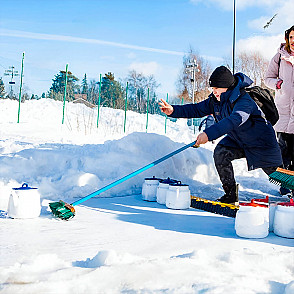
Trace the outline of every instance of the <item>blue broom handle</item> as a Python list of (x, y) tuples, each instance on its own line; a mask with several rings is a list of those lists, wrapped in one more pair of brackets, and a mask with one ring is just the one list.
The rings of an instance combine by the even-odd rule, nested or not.
[(75, 206), (93, 197), (98, 195), (103, 192), (133, 177), (140, 173), (141, 173), (150, 168), (173, 156), (194, 145), (195, 145), (196, 141), (182, 147), (159, 159), (135, 171), (112, 183), (82, 198), (76, 201), (70, 205)]

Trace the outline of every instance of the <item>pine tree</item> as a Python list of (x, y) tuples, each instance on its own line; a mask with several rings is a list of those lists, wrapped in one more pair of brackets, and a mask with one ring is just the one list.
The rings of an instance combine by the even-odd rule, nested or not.
[(114, 75), (113, 73), (109, 72), (102, 78), (101, 89), (101, 104), (104, 106), (115, 108), (122, 108), (124, 104), (123, 102), (124, 100), (124, 90), (122, 86), (119, 82), (115, 80)]
[(5, 96), (6, 95), (4, 83), (1, 77), (0, 79), (0, 99), (3, 99)]
[(82, 85), (81, 94), (88, 94), (89, 88), (87, 80), (86, 72), (82, 81)]
[[(49, 98), (56, 100), (63, 100), (65, 88), (65, 84), (66, 72), (64, 71), (60, 71), (59, 74), (55, 75), (52, 85), (49, 91)], [(74, 100), (74, 94), (79, 92), (79, 86), (75, 84), (79, 79), (73, 75), (69, 70), (68, 72), (67, 82), (66, 93), (66, 101), (70, 101)]]

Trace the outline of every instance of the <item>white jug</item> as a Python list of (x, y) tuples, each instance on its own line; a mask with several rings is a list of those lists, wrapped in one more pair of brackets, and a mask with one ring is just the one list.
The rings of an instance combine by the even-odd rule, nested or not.
[(177, 182), (179, 183), (170, 184), (166, 196), (166, 207), (173, 209), (187, 209), (190, 207), (191, 203), (191, 196), (190, 191), (188, 187), (188, 185), (182, 184), (180, 183), (182, 182)]
[(142, 187), (142, 199), (146, 201), (151, 201), (155, 202), (156, 200), (156, 198), (157, 188), (161, 179), (155, 178), (155, 176), (151, 177), (153, 178), (145, 178), (145, 180)]
[(270, 203), (269, 206), (269, 232), (273, 232), (274, 230), (274, 226), (275, 212), (277, 207), (277, 203)]
[(254, 200), (251, 200), (251, 203), (240, 203), (239, 209), (236, 215), (235, 222), (235, 230), (237, 235), (241, 237), (248, 238), (264, 238), (268, 236), (269, 232), (269, 210), (268, 205), (260, 204), (255, 203)]
[(262, 198), (256, 199), (258, 198), (253, 199), (255, 203), (262, 204), (263, 204), (269, 207), (269, 232), (273, 232), (273, 228), (275, 213), (277, 203), (276, 202), (270, 203), (269, 196), (264, 197), (266, 198)]
[(0, 193), (0, 210), (5, 211), (7, 212), (9, 200), (11, 189), (10, 187), (5, 186), (1, 188)]
[(33, 188), (28, 186), (25, 182), (21, 187), (17, 188), (13, 188), (9, 199), (8, 208), (8, 216), (12, 218), (35, 218), (39, 216), (41, 210), (40, 199), (40, 195), (37, 188)]
[(290, 199), (290, 202), (288, 202), (278, 203), (276, 207), (274, 223), (274, 233), (279, 236), (289, 238), (294, 238), (294, 204), (293, 199)]
[(157, 188), (156, 199), (159, 204), (166, 204), (166, 195), (170, 184), (176, 183), (179, 181), (168, 178), (163, 180), (159, 183), (159, 184)]

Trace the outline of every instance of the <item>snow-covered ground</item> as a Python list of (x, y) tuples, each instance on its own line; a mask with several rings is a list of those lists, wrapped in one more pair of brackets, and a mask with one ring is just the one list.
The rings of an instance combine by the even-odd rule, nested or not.
[[(97, 109), (90, 109), (80, 104), (66, 103), (64, 124), (62, 125), (62, 103), (46, 99), (36, 101), (27, 101), (21, 105), (20, 123), (17, 123), (18, 101), (0, 100), (0, 146), (1, 150), (0, 165), (0, 233), (1, 245), (0, 268), (0, 293), (9, 293), (194, 293), (294, 293), (294, 239), (281, 238), (272, 233), (265, 239), (244, 239), (237, 236), (234, 229), (234, 219), (208, 213), (191, 208), (187, 210), (171, 210), (155, 202), (143, 202), (140, 195), (144, 178), (152, 176), (163, 178), (171, 177), (188, 184), (193, 195), (213, 199), (223, 194), (213, 162), (212, 154), (215, 144), (209, 143), (198, 149), (190, 148), (117, 186), (77, 206), (75, 219), (64, 221), (53, 218), (48, 206), (49, 202), (61, 199), (71, 203), (171, 152), (195, 140), (196, 134), (187, 125), (185, 120), (179, 120), (175, 123), (168, 120), (165, 134), (165, 117), (149, 115), (148, 130), (146, 134), (146, 116), (131, 112), (127, 113), (126, 133), (123, 129), (125, 112), (101, 107), (98, 128), (97, 123)], [(9, 219), (4, 211), (12, 188), (19, 187), (26, 182), (32, 187), (37, 187), (41, 195), (42, 209), (40, 217), (32, 219)], [(236, 177), (240, 187), (240, 200), (269, 196), (273, 199), (282, 200), (278, 195), (278, 187), (270, 183), (260, 169), (248, 173), (245, 160), (239, 160), (234, 163)]]

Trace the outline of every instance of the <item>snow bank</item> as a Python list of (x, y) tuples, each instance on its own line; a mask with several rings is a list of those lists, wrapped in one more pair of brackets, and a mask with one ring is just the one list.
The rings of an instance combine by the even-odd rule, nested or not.
[[(101, 108), (99, 124), (97, 129), (97, 109), (90, 109), (83, 105), (66, 103), (65, 122), (62, 126), (62, 103), (45, 99), (38, 101), (27, 101), (21, 105), (20, 124), (16, 123), (18, 106), (17, 101), (0, 100), (0, 208), (7, 206), (7, 196), (12, 188), (19, 187), (25, 182), (39, 190), (42, 200), (41, 217), (34, 219), (8, 219), (4, 211), (0, 211), (0, 291), (5, 294), (68, 293), (247, 293), (293, 293), (293, 266), (294, 246), (293, 239), (280, 238), (271, 232), (267, 238), (255, 240), (238, 238), (235, 233), (233, 219), (190, 208), (186, 210), (171, 210), (155, 202), (142, 201), (140, 194), (144, 178), (152, 176), (163, 178), (171, 177), (189, 185), (192, 194), (214, 200), (223, 194), (214, 165), (212, 153), (215, 145), (210, 143), (198, 149), (191, 148), (161, 163), (155, 167), (76, 207), (76, 217), (67, 222), (54, 219), (48, 207), (48, 202), (61, 199), (67, 201), (76, 200), (195, 140), (197, 134), (182, 119), (175, 122), (167, 121), (167, 133), (165, 134), (165, 117), (149, 115), (148, 133), (146, 133), (146, 116), (128, 112), (127, 131), (123, 132), (124, 111)], [(245, 160), (236, 160), (234, 164), (236, 178), (240, 186), (240, 199), (262, 198), (268, 195), (273, 199), (278, 199), (278, 188), (270, 183), (262, 171), (247, 172)]]
[[(275, 258), (258, 253), (254, 250), (248, 249), (241, 252), (235, 251), (213, 252), (203, 249), (199, 249), (188, 253), (176, 256), (171, 256), (167, 258), (143, 258), (129, 254), (125, 254), (114, 251), (99, 251), (97, 255), (84, 261), (76, 261), (71, 265), (52, 254), (38, 256), (32, 261), (25, 261), (8, 268), (2, 276), (8, 282), (2, 289), (6, 294), (15, 293), (119, 293), (160, 293), (164, 292), (173, 293), (199, 293), (203, 292), (210, 293), (278, 293), (293, 294), (294, 281), (285, 285), (274, 282), (277, 273), (271, 269), (271, 263), (278, 259), (287, 259), (286, 255), (282, 254)], [(264, 264), (256, 268), (252, 268), (253, 263)], [(234, 271), (237, 278), (231, 278), (231, 271)], [(291, 267), (288, 261), (289, 268)]]

